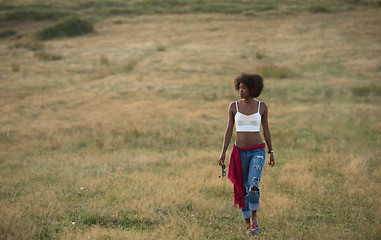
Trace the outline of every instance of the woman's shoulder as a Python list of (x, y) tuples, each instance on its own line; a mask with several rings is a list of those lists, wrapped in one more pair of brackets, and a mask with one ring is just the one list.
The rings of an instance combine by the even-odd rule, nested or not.
[(268, 109), (267, 103), (262, 101), (259, 101), (260, 105), (260, 109), (264, 111), (267, 111)]
[(268, 107), (267, 106), (267, 103), (263, 101), (259, 101), (258, 99), (259, 104), (260, 102), (261, 107), (264, 106)]
[(229, 103), (229, 107), (235, 107), (236, 105), (239, 101), (233, 101), (235, 102), (231, 102)]
[(233, 102), (232, 101), (229, 105), (229, 111), (232, 111), (235, 115), (236, 111), (237, 108), (236, 107), (237, 101)]

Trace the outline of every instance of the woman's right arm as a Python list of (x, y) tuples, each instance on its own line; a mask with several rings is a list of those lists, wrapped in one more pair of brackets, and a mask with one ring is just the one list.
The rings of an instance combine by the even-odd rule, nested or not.
[(225, 160), (226, 154), (227, 149), (230, 143), (233, 131), (234, 123), (234, 103), (231, 103), (229, 107), (228, 114), (228, 121), (226, 130), (224, 138), (223, 147), (221, 154), (218, 160), (218, 164), (221, 165), (223, 165)]

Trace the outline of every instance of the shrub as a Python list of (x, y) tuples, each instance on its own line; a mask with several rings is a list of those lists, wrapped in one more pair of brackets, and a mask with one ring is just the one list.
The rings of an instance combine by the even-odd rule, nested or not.
[(17, 34), (17, 31), (16, 31), (12, 29), (8, 29), (0, 31), (0, 38), (4, 38)]
[(166, 50), (166, 47), (164, 46), (157, 46), (156, 49), (157, 51), (161, 52)]
[(265, 57), (265, 55), (264, 54), (260, 52), (256, 52), (256, 58), (260, 60), (261, 59)]
[(38, 21), (45, 20), (58, 19), (69, 15), (72, 13), (45, 9), (40, 10), (32, 9), (16, 9), (18, 10), (13, 10), (6, 13), (5, 14), (3, 18), (4, 21), (15, 21), (19, 22), (32, 21)]
[(330, 9), (328, 7), (319, 5), (313, 5), (315, 6), (310, 6), (309, 9), (310, 12), (315, 13), (329, 13), (330, 11)]
[(134, 14), (143, 14), (146, 12), (142, 9), (138, 8), (125, 7), (121, 7), (123, 8), (107, 8), (103, 10), (104, 13), (108, 15), (117, 15)]
[(83, 35), (94, 31), (92, 24), (76, 17), (72, 17), (67, 19), (66, 19), (52, 26), (48, 27), (47, 27), (35, 33), (37, 38), (41, 40), (46, 40), (63, 37), (73, 37)]
[(117, 25), (123, 24), (126, 22), (122, 20), (116, 20), (112, 22)]
[(100, 64), (103, 65), (109, 66), (110, 63), (108, 58), (106, 57), (108, 56), (102, 55), (100, 58)]
[(232, 14), (237, 14), (242, 12), (242, 9), (239, 8), (233, 5), (226, 4), (206, 4), (204, 5), (199, 6), (192, 8), (193, 12), (209, 13), (213, 13)]
[(13, 5), (8, 3), (4, 3), (4, 1), (0, 3), (0, 9), (4, 11), (7, 10), (12, 10), (17, 8), (17, 7)]
[(62, 59), (62, 55), (51, 53), (50, 53), (43, 51), (38, 51), (40, 52), (35, 52), (34, 55), (35, 58), (46, 61), (51, 61), (60, 60)]
[(18, 72), (20, 70), (20, 66), (17, 64), (13, 63), (11, 66), (13, 72)]
[(134, 68), (135, 64), (134, 62), (130, 62), (126, 64), (123, 69), (124, 72), (127, 73), (131, 72)]

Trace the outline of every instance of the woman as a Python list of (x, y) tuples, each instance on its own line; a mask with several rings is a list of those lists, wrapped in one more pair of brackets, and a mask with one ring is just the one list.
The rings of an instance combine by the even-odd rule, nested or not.
[[(246, 234), (255, 235), (260, 228), (257, 218), (257, 210), (259, 206), (260, 189), (259, 184), (262, 170), (265, 160), (265, 146), (267, 143), (269, 158), (268, 166), (274, 167), (275, 161), (271, 141), (271, 137), (268, 122), (268, 109), (266, 103), (254, 99), (259, 97), (263, 89), (263, 78), (260, 74), (242, 73), (235, 78), (233, 83), (240, 96), (241, 100), (230, 104), (228, 112), (228, 122), (225, 134), (222, 152), (218, 160), (218, 165), (224, 165), (226, 151), (230, 143), (232, 135), (234, 123), (236, 124), (236, 140), (232, 152), (229, 167), (228, 178), (233, 182), (234, 188), (234, 207), (237, 203), (241, 209), (242, 218), (244, 219), (248, 230)], [(262, 124), (263, 134), (266, 144), (263, 141), (260, 132), (260, 126)]]

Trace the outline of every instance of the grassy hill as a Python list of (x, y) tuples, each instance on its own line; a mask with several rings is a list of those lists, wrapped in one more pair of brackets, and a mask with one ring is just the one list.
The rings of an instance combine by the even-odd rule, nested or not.
[(282, 1), (274, 0), (265, 1), (257, 0), (165, 0), (132, 0), (128, 1), (118, 0), (83, 0), (79, 1), (67, 0), (57, 0), (53, 2), (33, 0), (32, 1), (20, 0), (18, 1), (4, 1), (0, 2), (0, 10), (3, 21), (34, 21), (50, 19), (58, 19), (66, 16), (72, 14), (93, 16), (97, 18), (114, 15), (170, 14), (210, 13), (254, 15), (264, 12), (276, 12), (286, 14), (293, 14), (303, 12), (321, 13), (322, 12), (339, 12), (351, 10), (361, 7), (371, 8), (380, 6), (380, 0), (320, 0), (316, 1), (310, 0), (303, 1), (287, 0)]
[[(67, 1), (48, 3), (37, 1), (1, 2), (0, 61), (0, 236), (6, 239), (243, 239), (245, 228), (238, 209), (233, 208), (233, 187), (226, 178), (219, 179), (220, 169), (216, 164), (222, 145), (229, 103), (239, 98), (232, 87), (232, 80), (241, 71), (259, 72), (265, 76), (265, 88), (260, 100), (267, 102), (270, 112), (270, 125), (276, 157), (276, 167), (263, 169), (261, 205), (258, 215), (264, 239), (380, 239), (381, 170), (380, 165), (381, 110), (380, 19), (378, 1), (115, 1)], [(92, 22), (95, 32), (73, 38), (60, 38), (47, 41), (38, 40), (33, 36), (36, 31), (49, 27), (73, 15)], [(23, 13), (24, 20), (11, 16), (21, 10), (35, 12), (38, 17)]]

